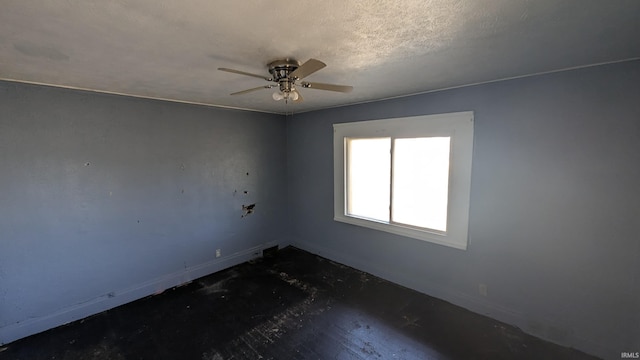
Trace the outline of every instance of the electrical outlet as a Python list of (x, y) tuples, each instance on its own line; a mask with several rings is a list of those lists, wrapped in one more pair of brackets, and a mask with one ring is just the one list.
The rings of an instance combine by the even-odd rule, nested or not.
[(487, 296), (487, 285), (482, 283), (480, 283), (478, 287), (479, 293), (482, 296)]
[(216, 253), (215, 254), (216, 258), (219, 258), (221, 255), (221, 249), (216, 249)]

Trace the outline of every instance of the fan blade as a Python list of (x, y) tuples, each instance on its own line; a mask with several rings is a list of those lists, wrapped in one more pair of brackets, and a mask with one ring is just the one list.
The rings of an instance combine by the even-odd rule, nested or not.
[(314, 59), (310, 59), (295, 70), (291, 73), (289, 77), (292, 78), (302, 79), (308, 76), (325, 67), (326, 64), (318, 60)]
[(229, 94), (232, 95), (240, 95), (255, 91), (263, 89), (269, 89), (275, 86), (276, 85), (265, 85), (267, 86), (262, 86), (245, 90)]
[(304, 88), (308, 88), (321, 90), (325, 90), (339, 92), (347, 93), (352, 91), (354, 87), (350, 86), (332, 84), (320, 83), (302, 82), (301, 84)]
[(246, 72), (233, 69), (225, 68), (218, 68), (218, 70), (232, 73), (244, 75), (254, 77), (263, 79), (267, 81), (272, 81), (273, 79), (262, 75), (254, 74)]

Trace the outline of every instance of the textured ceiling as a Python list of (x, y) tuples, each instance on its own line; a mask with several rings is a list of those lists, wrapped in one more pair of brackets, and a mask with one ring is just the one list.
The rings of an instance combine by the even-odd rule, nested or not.
[[(402, 1), (368, 0), (283, 1), (279, 0), (224, 1), (196, 0), (56, 0), (44, 1), (4, 0), (0, 3), (0, 79), (15, 80), (148, 97), (280, 113), (306, 111), (549, 71), (636, 58), (640, 58), (640, 0), (406, 0)], [(231, 97), (229, 93), (268, 84), (260, 79), (217, 71), (218, 66), (267, 75), (266, 63), (279, 58), (294, 58), (303, 62), (311, 58), (322, 60), (327, 67), (308, 77), (307, 81), (353, 85), (353, 92), (345, 94), (309, 89), (300, 90), (306, 99), (302, 104), (286, 104), (271, 99), (271, 89)]]

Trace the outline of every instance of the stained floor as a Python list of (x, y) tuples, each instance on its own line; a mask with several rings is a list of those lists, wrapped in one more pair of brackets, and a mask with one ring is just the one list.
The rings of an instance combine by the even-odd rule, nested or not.
[(203, 360), (276, 359), (492, 359), (597, 359), (578, 351), (546, 342), (525, 334), (516, 328), (468, 311), (453, 305), (292, 247), (287, 247), (270, 256), (237, 266), (194, 281), (187, 285), (169, 290), (58, 328), (17, 341), (0, 348), (0, 359), (199, 359)]

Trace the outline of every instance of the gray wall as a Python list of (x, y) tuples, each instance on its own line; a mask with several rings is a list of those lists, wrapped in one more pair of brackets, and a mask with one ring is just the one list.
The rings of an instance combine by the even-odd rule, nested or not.
[[(219, 109), (11, 83), (0, 82), (0, 344), (113, 307), (249, 259), (266, 246), (289, 243), (516, 325), (535, 335), (606, 357), (619, 359), (619, 352), (640, 349), (640, 194), (640, 61), (635, 61), (289, 116), (286, 121), (281, 116)], [(332, 221), (332, 123), (468, 110), (476, 111), (469, 249), (462, 251)], [(241, 204), (257, 202), (256, 213), (242, 219)], [(478, 283), (488, 284), (488, 297), (478, 295)], [(219, 247), (224, 256), (214, 258)]]
[[(4, 343), (150, 294), (252, 258), (264, 247), (283, 241), (286, 172), (285, 121), (283, 116), (220, 109), (4, 82), (0, 82), (0, 343)], [(242, 204), (257, 203), (255, 213), (242, 218)], [(215, 259), (215, 249), (221, 249), (222, 257)]]
[[(295, 115), (287, 119), (290, 235), (292, 244), (520, 327), (525, 331), (561, 344), (572, 346), (608, 358), (619, 358), (621, 351), (640, 351), (640, 60), (425, 94), (385, 101)], [(333, 190), (332, 123), (461, 111), (475, 111), (475, 126), (469, 247), (463, 251), (333, 221)], [(488, 284), (488, 297), (479, 296), (478, 283)]]

